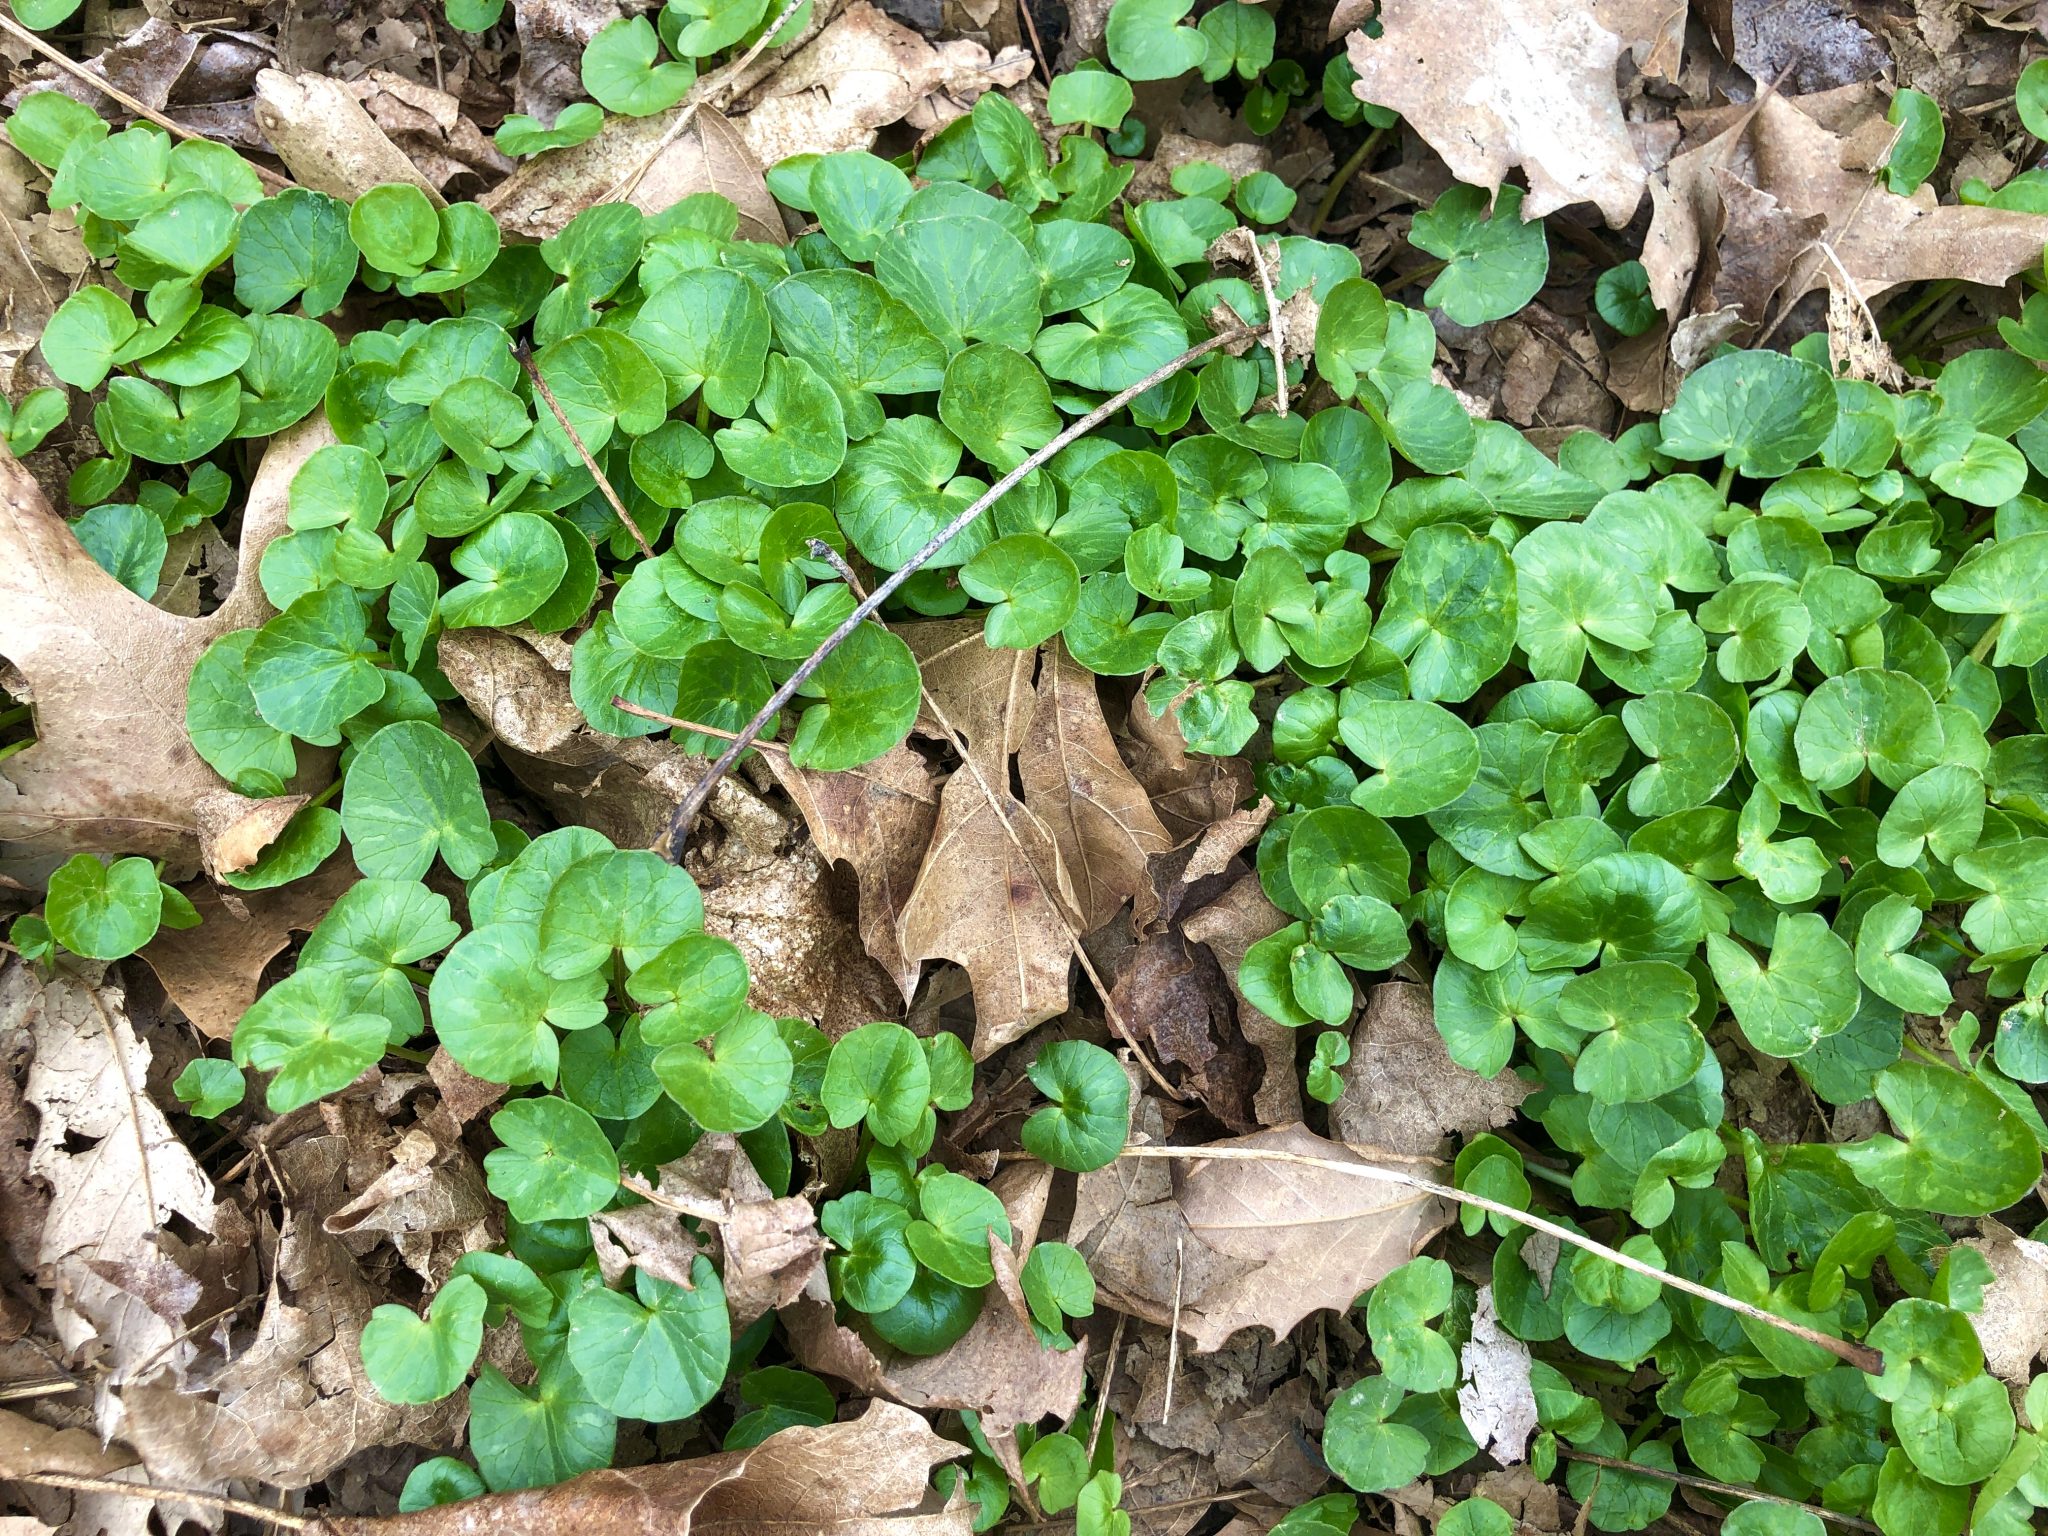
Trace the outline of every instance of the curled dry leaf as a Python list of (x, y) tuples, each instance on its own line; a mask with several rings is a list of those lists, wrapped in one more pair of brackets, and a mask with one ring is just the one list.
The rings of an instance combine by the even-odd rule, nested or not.
[[(1278, 1338), (1316, 1309), (1342, 1310), (1449, 1224), (1452, 1211), (1443, 1200), (1417, 1191), (1294, 1164), (1228, 1160), (1175, 1162), (1176, 1174), (1145, 1160), (1122, 1160), (1080, 1177), (1069, 1239), (1088, 1259), (1105, 1303), (1148, 1321), (1169, 1324), (1180, 1270), (1180, 1328), (1198, 1352), (1216, 1351), (1240, 1328), (1263, 1326)], [(1326, 1141), (1298, 1124), (1214, 1144), (1221, 1147), (1288, 1153), (1425, 1173), (1432, 1163)]]
[(103, 1449), (97, 1436), (85, 1429), (55, 1429), (11, 1411), (0, 1409), (0, 1479), (9, 1479), (43, 1471), (88, 1476), (106, 1476), (133, 1464), (134, 1458), (115, 1445)]
[(184, 888), (201, 920), (197, 928), (162, 929), (140, 953), (177, 1007), (208, 1039), (227, 1040), (243, 1012), (255, 1001), (266, 965), (291, 942), (291, 935), (310, 931), (358, 876), (346, 856), (331, 860), (313, 875), (269, 890), (227, 894), (203, 881)]
[(438, 206), (443, 200), (439, 190), (387, 136), (347, 85), (315, 73), (292, 74), (269, 68), (257, 75), (255, 116), (270, 145), (300, 185), (348, 200), (381, 183), (402, 182), (417, 186)]
[(452, 1265), (464, 1254), (502, 1241), (501, 1214), (488, 1195), (480, 1168), (458, 1138), (441, 1145), (425, 1128), (409, 1130), (390, 1151), (390, 1164), (369, 1186), (326, 1216), (321, 1226), (327, 1234), (358, 1239), (381, 1236), (393, 1245), (407, 1264), (433, 1289), (444, 1282)]
[(1396, 110), (1441, 155), (1459, 181), (1496, 190), (1516, 165), (1525, 168), (1529, 189), (1522, 216), (1533, 219), (1577, 202), (1594, 202), (1613, 228), (1627, 224), (1642, 196), (1648, 172), (1632, 139), (1617, 95), (1616, 66), (1624, 48), (1656, 39), (1623, 36), (1614, 27), (1640, 23), (1638, 18), (1598, 11), (1581, 0), (1532, 0), (1512, 5), (1496, 0), (1385, 0), (1377, 14), (1384, 32), (1376, 40), (1357, 30), (1347, 40), (1359, 98)]
[(720, 1133), (703, 1136), (684, 1158), (662, 1166), (656, 1191), (678, 1209), (689, 1210), (714, 1226), (724, 1255), (720, 1268), (734, 1323), (742, 1328), (767, 1312), (794, 1303), (814, 1277), (822, 1278), (824, 1246), (810, 1202), (798, 1196), (775, 1198), (734, 1136)]
[(1210, 826), (1233, 815), (1254, 790), (1251, 767), (1242, 759), (1189, 754), (1179, 726), (1177, 705), (1155, 716), (1142, 699), (1134, 701), (1128, 715), (1124, 751), (1133, 773), (1150, 798), (1153, 810), (1178, 846), (1202, 835)]
[(1452, 1062), (1434, 1020), (1430, 988), (1403, 982), (1385, 982), (1371, 988), (1365, 1014), (1352, 1033), (1350, 1062), (1342, 1070), (1344, 1093), (1331, 1109), (1331, 1128), (1340, 1140), (1415, 1156), (1432, 1156), (1445, 1136), (1465, 1137), (1509, 1123), (1531, 1087), (1509, 1071), (1490, 1079)]
[(1507, 1467), (1521, 1463), (1526, 1455), (1528, 1441), (1538, 1428), (1538, 1409), (1531, 1382), (1532, 1355), (1527, 1344), (1509, 1334), (1500, 1324), (1490, 1284), (1479, 1287), (1470, 1336), (1461, 1351), (1458, 1397), (1460, 1416), (1477, 1445)]
[(585, 98), (580, 69), (583, 52), (595, 33), (622, 13), (613, 0), (514, 0), (512, 10), (519, 40), (519, 67), (514, 86), (518, 111), (552, 123), (564, 105)]
[(1032, 73), (1032, 58), (1020, 48), (1005, 48), (994, 60), (981, 45), (961, 38), (934, 45), (864, 0), (855, 0), (811, 41), (791, 54), (773, 74), (737, 103), (737, 129), (763, 165), (802, 152), (824, 153), (869, 147), (879, 129), (901, 121), (920, 132), (943, 126), (989, 89), (1018, 85)]
[[(740, 211), (739, 238), (781, 244), (787, 238), (780, 212), (766, 189), (761, 158), (728, 118), (713, 108), (682, 105), (648, 117), (610, 116), (599, 134), (581, 144), (528, 160), (502, 183), (478, 199), (508, 232), (533, 241), (554, 235), (577, 214), (637, 175), (624, 200), (648, 213), (659, 212), (693, 193), (715, 192), (731, 200)], [(693, 112), (686, 128), (670, 137), (681, 113)]]
[(1982, 1307), (1971, 1318), (1984, 1349), (1986, 1369), (2008, 1383), (2023, 1387), (2031, 1378), (2035, 1362), (2048, 1343), (2048, 1244), (2018, 1236), (1994, 1221), (1983, 1222), (1984, 1237), (1965, 1240), (1966, 1245), (1980, 1252), (1996, 1277), (1984, 1294)]
[(190, 670), (209, 643), (230, 630), (259, 625), (274, 612), (254, 577), (264, 547), (284, 529), (290, 477), (312, 452), (335, 439), (318, 410), (271, 441), (243, 506), (239, 570), (246, 575), (212, 614), (192, 620), (171, 615), (133, 595), (92, 559), (20, 465), (0, 450), (0, 653), (27, 677), (35, 706), (36, 743), (0, 764), (0, 836), (49, 854), (85, 848), (158, 857), (179, 869), (235, 870), (249, 866), (305, 801), (299, 794), (256, 800), (235, 793), (194, 751), (184, 728)]
[(551, 1487), (497, 1495), (390, 1517), (342, 1517), (314, 1522), (312, 1536), (524, 1536), (539, 1529), (588, 1533), (658, 1533), (662, 1536), (751, 1536), (770, 1528), (784, 1536), (970, 1536), (970, 1510), (926, 1507), (931, 1468), (964, 1454), (967, 1447), (941, 1438), (916, 1413), (892, 1403), (875, 1402), (853, 1421), (785, 1429), (749, 1449), (634, 1468), (591, 1471)]

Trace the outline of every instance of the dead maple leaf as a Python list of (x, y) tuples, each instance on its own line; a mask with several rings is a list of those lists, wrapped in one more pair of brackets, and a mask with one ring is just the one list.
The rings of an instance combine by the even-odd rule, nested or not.
[(196, 882), (183, 889), (202, 920), (197, 928), (161, 929), (140, 954), (184, 1016), (209, 1039), (228, 1040), (243, 1012), (255, 1001), (266, 964), (286, 947), (294, 933), (309, 932), (359, 875), (348, 858), (340, 855), (311, 876), (272, 889), (242, 893), (224, 892), (207, 882)]
[[(1217, 1350), (1240, 1328), (1262, 1326), (1279, 1338), (1315, 1309), (1342, 1310), (1449, 1224), (1453, 1211), (1440, 1197), (1292, 1163), (1227, 1160), (1176, 1162), (1126, 1159), (1079, 1177), (1069, 1241), (1082, 1250), (1106, 1304), (1154, 1323), (1169, 1324), (1178, 1292), (1180, 1329), (1199, 1353)], [(1215, 1143), (1216, 1147), (1278, 1152), (1423, 1173), (1432, 1163), (1326, 1141), (1299, 1124)]]
[(1627, 224), (1641, 199), (1648, 175), (1625, 120), (1617, 92), (1616, 67), (1624, 48), (1639, 44), (1656, 50), (1664, 33), (1624, 36), (1617, 27), (1642, 28), (1646, 6), (1593, 7), (1580, 0), (1384, 0), (1377, 14), (1384, 33), (1377, 39), (1355, 30), (1347, 41), (1359, 98), (1396, 110), (1444, 160), (1459, 181), (1497, 191), (1513, 167), (1523, 166), (1530, 186), (1521, 216), (1534, 219), (1574, 203), (1593, 201), (1613, 228)]
[(0, 764), (0, 836), (48, 854), (85, 848), (158, 857), (181, 869), (236, 870), (249, 866), (304, 802), (302, 794), (255, 800), (235, 792), (198, 756), (185, 732), (186, 692), (191, 669), (207, 646), (228, 631), (260, 624), (274, 612), (255, 577), (266, 543), (285, 530), (287, 485), (310, 453), (334, 440), (321, 411), (271, 440), (242, 510), (239, 582), (212, 615), (179, 618), (134, 596), (91, 558), (19, 464), (0, 449), (0, 653), (26, 676), (35, 708), (36, 743)]
[(1365, 1013), (1352, 1033), (1350, 1062), (1341, 1070), (1345, 1091), (1331, 1109), (1330, 1128), (1341, 1141), (1413, 1156), (1432, 1156), (1446, 1136), (1464, 1138), (1508, 1123), (1532, 1088), (1509, 1071), (1489, 1079), (1452, 1061), (1435, 1023), (1430, 989), (1407, 982), (1385, 982), (1370, 988)]
[(918, 1414), (892, 1403), (874, 1401), (857, 1420), (784, 1429), (751, 1448), (687, 1460), (589, 1472), (554, 1486), (480, 1498), (389, 1517), (340, 1517), (314, 1521), (310, 1536), (525, 1536), (534, 1530), (659, 1533), (663, 1536), (753, 1536), (771, 1528), (781, 1536), (970, 1536), (970, 1508), (933, 1509), (928, 1501), (931, 1468), (965, 1454), (967, 1446), (938, 1437)]
[(49, 1186), (50, 1202), (35, 1252), (36, 1267), (50, 1276), (52, 1322), (66, 1349), (95, 1349), (105, 1369), (97, 1411), (101, 1429), (111, 1434), (120, 1410), (113, 1389), (130, 1387), (138, 1374), (180, 1369), (193, 1351), (180, 1338), (183, 1311), (163, 1298), (182, 1294), (188, 1307), (199, 1293), (177, 1261), (182, 1246), (164, 1235), (164, 1224), (176, 1216), (204, 1235), (215, 1227), (214, 1188), (147, 1092), (150, 1049), (136, 1036), (121, 987), (59, 970), (43, 980), (17, 961), (0, 971), (0, 1027), (25, 1030), (33, 1045), (24, 1097), (41, 1115), (26, 1171)]

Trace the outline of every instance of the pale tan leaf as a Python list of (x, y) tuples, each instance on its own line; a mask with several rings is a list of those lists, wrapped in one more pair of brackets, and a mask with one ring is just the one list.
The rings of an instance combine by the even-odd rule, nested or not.
[[(1343, 1310), (1387, 1273), (1404, 1263), (1451, 1221), (1451, 1207), (1436, 1195), (1286, 1162), (1191, 1160), (1176, 1177), (1146, 1160), (1123, 1160), (1079, 1177), (1070, 1241), (1088, 1258), (1105, 1303), (1151, 1322), (1170, 1323), (1177, 1267), (1182, 1270), (1180, 1328), (1198, 1352), (1219, 1350), (1238, 1329), (1259, 1326), (1280, 1337), (1316, 1309)], [(1433, 1163), (1347, 1147), (1295, 1125), (1213, 1144), (1218, 1147), (1284, 1153), (1425, 1174)]]
[(84, 1429), (55, 1429), (11, 1411), (0, 1409), (0, 1479), (9, 1479), (40, 1471), (90, 1476), (106, 1476), (134, 1464), (134, 1457), (119, 1446), (101, 1447), (98, 1437)]
[(180, 871), (245, 868), (304, 800), (299, 795), (256, 800), (237, 794), (196, 754), (184, 729), (187, 682), (198, 655), (222, 633), (260, 624), (274, 613), (254, 576), (268, 540), (284, 531), (289, 478), (312, 452), (334, 439), (321, 411), (272, 439), (242, 509), (240, 580), (215, 613), (197, 619), (178, 618), (135, 597), (94, 561), (13, 458), (0, 449), (0, 653), (27, 677), (35, 703), (36, 743), (0, 764), (0, 836), (50, 854), (85, 848), (163, 858)]
[(2029, 1381), (2043, 1349), (2048, 1347), (2048, 1244), (2022, 1237), (1987, 1219), (1983, 1224), (1984, 1237), (1965, 1240), (1967, 1246), (1977, 1249), (1992, 1269), (1994, 1280), (1985, 1290), (1983, 1304), (1971, 1319), (1984, 1349), (1986, 1368), (2001, 1380), (2022, 1387)]
[(1365, 1014), (1352, 1033), (1350, 1062), (1340, 1070), (1345, 1091), (1331, 1109), (1331, 1130), (1340, 1140), (1412, 1156), (1432, 1156), (1447, 1135), (1463, 1138), (1507, 1124), (1532, 1088), (1509, 1071), (1490, 1079), (1453, 1062), (1435, 1024), (1430, 989), (1409, 982), (1385, 982), (1370, 988)]
[[(935, 703), (981, 763), (996, 771), (1020, 748), (1036, 707), (1034, 684), (1039, 652), (991, 647), (985, 643), (982, 620), (977, 618), (902, 625), (894, 630), (918, 659), (924, 692), (915, 731), (930, 739), (944, 741), (947, 735), (934, 710)], [(1007, 771), (997, 771), (997, 777), (1007, 783)]]
[(1000, 813), (971, 772), (955, 771), (941, 794), (937, 823), (916, 882), (904, 904), (899, 923), (900, 946), (906, 961), (940, 958), (956, 961), (970, 974), (976, 1015), (973, 1055), (980, 1061), (1066, 1008), (1073, 939), (1047, 884), (1056, 879), (1057, 849), (1042, 824), (1006, 791), (1007, 778), (990, 783), (1001, 805)]
[(722, 1251), (721, 1274), (736, 1326), (744, 1327), (767, 1312), (793, 1303), (814, 1278), (822, 1282), (825, 1245), (810, 1203), (799, 1196), (775, 1198), (735, 1136), (717, 1132), (700, 1138), (685, 1157), (661, 1167), (655, 1193), (715, 1227)]
[(208, 883), (195, 883), (184, 889), (201, 919), (199, 927), (176, 930), (164, 928), (139, 953), (187, 1019), (210, 1039), (226, 1040), (244, 1011), (256, 1000), (264, 967), (289, 943), (294, 933), (309, 932), (359, 875), (346, 855), (339, 855), (311, 876), (268, 890), (226, 894)]
[(1120, 758), (1103, 716), (1094, 676), (1074, 663), (1056, 639), (1045, 652), (1035, 706), (1016, 759), (1026, 803), (1048, 828), (1058, 848), (1073, 895), (1081, 933), (1091, 932), (1110, 921), (1126, 902), (1149, 890), (1147, 858), (1168, 851), (1173, 842), (1140, 785)]
[(1461, 1350), (1458, 1402), (1461, 1419), (1479, 1447), (1507, 1467), (1524, 1461), (1529, 1440), (1538, 1427), (1538, 1409), (1531, 1381), (1532, 1358), (1529, 1346), (1506, 1331), (1497, 1315), (1491, 1284), (1479, 1287), (1469, 1338)]
[(291, 74), (273, 68), (257, 75), (255, 116), (270, 144), (299, 184), (350, 201), (378, 184), (397, 182), (418, 186), (437, 207), (445, 202), (440, 191), (386, 135), (346, 84), (314, 73)]
[(1575, 203), (1593, 201), (1613, 228), (1626, 225), (1641, 199), (1647, 174), (1624, 117), (1617, 93), (1616, 65), (1627, 42), (1581, 0), (1386, 0), (1378, 12), (1384, 35), (1376, 39), (1353, 31), (1347, 43), (1360, 98), (1396, 110), (1437, 151), (1460, 181), (1496, 191), (1516, 165), (1525, 169), (1529, 188), (1521, 216), (1534, 219)]
[(510, 177), (477, 200), (510, 232), (534, 241), (554, 235), (576, 215), (624, 183), (633, 182), (623, 200), (647, 213), (658, 213), (694, 193), (713, 192), (730, 199), (740, 211), (739, 238), (782, 244), (787, 238), (780, 213), (766, 189), (762, 162), (730, 121), (712, 107), (698, 106), (680, 133), (669, 136), (687, 107), (679, 106), (649, 117), (608, 116), (603, 130), (584, 143), (527, 160)]
[(970, 1536), (969, 1508), (925, 1513), (931, 1468), (965, 1454), (967, 1446), (938, 1437), (919, 1415), (893, 1403), (875, 1402), (854, 1421), (787, 1428), (749, 1449), (631, 1468), (589, 1472), (552, 1487), (502, 1494), (390, 1517), (338, 1517), (313, 1523), (313, 1536), (526, 1536), (535, 1531), (570, 1532), (580, 1536), (757, 1536), (771, 1529), (779, 1536)]

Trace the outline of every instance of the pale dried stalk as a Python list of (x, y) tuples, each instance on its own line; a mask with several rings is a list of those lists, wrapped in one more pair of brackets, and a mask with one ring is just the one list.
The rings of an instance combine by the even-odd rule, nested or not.
[[(739, 740), (739, 733), (704, 723), (679, 718), (648, 709), (615, 695), (611, 700), (611, 706), (623, 713), (658, 722), (670, 727), (729, 741)], [(757, 741), (753, 745), (760, 750), (786, 755), (788, 748), (778, 741)]]
[[(21, 25), (4, 11), (0, 11), (0, 30), (43, 56), (70, 75), (181, 140), (216, 142), (188, 128), (131, 96), (102, 75), (63, 54), (44, 39)], [(281, 191), (296, 185), (292, 180), (242, 157), (271, 192)]]
[(1803, 1510), (1825, 1521), (1861, 1531), (1880, 1532), (1880, 1527), (1861, 1518), (1746, 1487), (1611, 1457), (1578, 1451), (1560, 1445), (1558, 1455), (1564, 1459), (1647, 1477), (1709, 1492)]
[[(1110, 990), (1085, 949), (1080, 932), (1067, 917), (1055, 890), (1048, 889), (1046, 879), (1020, 839), (1002, 800), (996, 794), (937, 698), (924, 686), (920, 674), (920, 694), (1015, 849), (1043, 893), (1066, 934), (1072, 955), (1100, 997), (1106, 1017), (1157, 1088), (1179, 1101), (1187, 1095), (1166, 1080), (1146, 1054), (1113, 1001)], [(858, 599), (867, 596), (851, 566), (830, 546), (813, 538), (808, 545), (813, 556), (832, 565)], [(872, 621), (886, 632), (888, 626), (877, 616)]]
[(1873, 1348), (1827, 1335), (1706, 1286), (1658, 1268), (1526, 1210), (1399, 1171), (1367, 1163), (1352, 1163), (1273, 1149), (1238, 1147), (1183, 1147), (1132, 1145), (1124, 1147), (1120, 1157), (1185, 1161), (1218, 1160), (1275, 1163), (1311, 1167), (1369, 1181), (1399, 1185), (1508, 1218), (1641, 1275), (1797, 1337), (1872, 1375), (1884, 1371), (1883, 1355)]
[(1275, 413), (1284, 419), (1289, 413), (1289, 398), (1284, 339), (1284, 323), (1268, 267), (1257, 237), (1254, 233), (1247, 242), (1251, 255), (1251, 264), (1258, 277), (1267, 309), (1269, 322), (1268, 342), (1276, 371)]
[(622, 525), (629, 531), (647, 559), (657, 558), (649, 542), (628, 513), (621, 499), (560, 407), (524, 344), (515, 343), (513, 348), (515, 355), (527, 373), (535, 389), (554, 416), (569, 442), (593, 476), (597, 485)]
[(716, 785), (773, 718), (792, 700), (829, 654), (841, 644), (899, 588), (994, 503), (1061, 450), (1094, 429), (1146, 391), (1212, 352), (1253, 333), (1250, 327), (1237, 324), (1216, 334), (1107, 400), (1071, 424), (998, 481), (931, 538), (908, 562), (885, 578), (770, 697), (734, 741), (676, 807), (667, 829), (654, 848), (672, 862), (679, 862), (692, 824)]
[(71, 1491), (162, 1501), (184, 1502), (271, 1523), (293, 1531), (311, 1530), (317, 1523), (311, 1518), (290, 1513), (254, 1502), (201, 1492), (166, 1488), (108, 1478), (51, 1472), (15, 1474), (4, 1480)]

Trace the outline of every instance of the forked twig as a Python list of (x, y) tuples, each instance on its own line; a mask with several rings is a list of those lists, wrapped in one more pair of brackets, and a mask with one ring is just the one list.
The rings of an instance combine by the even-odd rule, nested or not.
[(1875, 1348), (1830, 1336), (1693, 1281), (1658, 1268), (1526, 1210), (1419, 1177), (1368, 1163), (1350, 1163), (1275, 1149), (1236, 1147), (1186, 1147), (1131, 1145), (1124, 1148), (1120, 1157), (1185, 1161), (1218, 1160), (1275, 1163), (1311, 1167), (1373, 1182), (1393, 1184), (1501, 1215), (1641, 1275), (1777, 1329), (1820, 1348), (1870, 1375), (1884, 1371), (1883, 1355)]
[(513, 348), (515, 355), (528, 375), (536, 390), (554, 416), (569, 442), (593, 476), (597, 485), (622, 525), (630, 532), (643, 554), (651, 560), (656, 558), (654, 549), (627, 511), (621, 499), (562, 410), (537, 367), (530, 351), (523, 343), (515, 342)]
[[(0, 12), (0, 30), (31, 48), (70, 75), (181, 140), (219, 142), (188, 128), (130, 95), (104, 76), (63, 54), (51, 44), (4, 12)], [(271, 192), (281, 191), (296, 185), (292, 180), (241, 156)]]
[(1069, 444), (1093, 430), (1140, 395), (1211, 352), (1255, 333), (1241, 323), (1217, 333), (1108, 399), (1070, 425), (1019, 464), (942, 528), (900, 568), (888, 574), (839, 626), (794, 670), (674, 810), (669, 825), (654, 848), (672, 862), (679, 862), (692, 825), (715, 786), (772, 719), (798, 694), (825, 659), (895, 592), (993, 504)]

